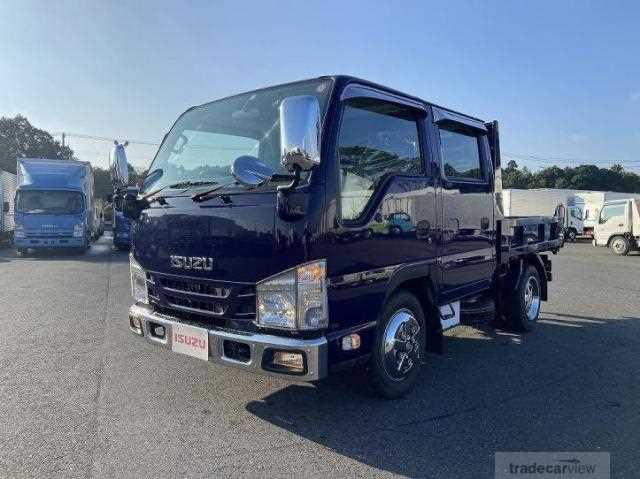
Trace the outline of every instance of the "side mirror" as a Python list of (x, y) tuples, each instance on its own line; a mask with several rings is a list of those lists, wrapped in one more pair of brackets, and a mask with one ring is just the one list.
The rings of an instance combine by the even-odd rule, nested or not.
[(129, 180), (129, 175), (128, 164), (124, 147), (128, 144), (118, 144), (118, 142), (114, 140), (114, 146), (111, 151), (110, 156), (111, 180), (117, 187), (122, 188), (127, 187)]
[(261, 162), (255, 157), (247, 155), (243, 155), (235, 159), (232, 165), (231, 170), (232, 176), (241, 184), (249, 186), (259, 186), (271, 179), (274, 173), (269, 166)]
[(281, 163), (287, 171), (294, 171), (298, 170), (307, 171), (320, 164), (320, 108), (317, 98), (308, 95), (290, 97), (283, 99), (279, 107), (280, 125)]

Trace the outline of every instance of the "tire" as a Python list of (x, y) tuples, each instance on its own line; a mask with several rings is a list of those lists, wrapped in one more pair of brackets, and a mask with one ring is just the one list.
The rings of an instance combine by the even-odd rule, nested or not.
[(534, 329), (538, 319), (541, 307), (541, 281), (537, 269), (532, 265), (528, 263), (515, 289), (509, 297), (508, 312), (508, 325), (511, 330), (518, 332), (528, 332)]
[(385, 304), (378, 325), (370, 362), (370, 379), (378, 395), (388, 399), (394, 399), (406, 395), (415, 385), (418, 379), (426, 349), (426, 325), (424, 315), (420, 303), (416, 297), (407, 291), (401, 290), (389, 298)]
[(577, 231), (574, 229), (569, 229), (567, 233), (567, 239), (571, 242), (575, 242), (577, 237)]
[(626, 237), (622, 236), (616, 236), (611, 239), (609, 246), (610, 250), (614, 255), (623, 256), (627, 255), (630, 249), (630, 245), (629, 241)]

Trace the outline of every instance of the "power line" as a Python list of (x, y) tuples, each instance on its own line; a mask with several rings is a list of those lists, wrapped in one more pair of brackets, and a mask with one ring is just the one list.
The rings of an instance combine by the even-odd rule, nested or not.
[[(56, 132), (51, 134), (54, 136), (62, 136), (62, 138), (72, 138), (87, 139), (99, 141), (104, 141), (112, 143), (116, 137), (107, 137), (94, 135), (66, 132)], [(151, 146), (158, 146), (160, 143), (153, 142), (141, 140), (126, 140), (131, 144), (135, 144)]]

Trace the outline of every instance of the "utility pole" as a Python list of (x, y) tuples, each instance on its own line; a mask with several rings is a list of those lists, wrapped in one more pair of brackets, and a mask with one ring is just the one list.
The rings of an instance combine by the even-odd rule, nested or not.
[(61, 135), (62, 137), (62, 146), (64, 149), (65, 145), (65, 134), (63, 131)]

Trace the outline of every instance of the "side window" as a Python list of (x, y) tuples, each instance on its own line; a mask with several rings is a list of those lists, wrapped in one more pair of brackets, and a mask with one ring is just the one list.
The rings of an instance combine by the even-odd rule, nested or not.
[(341, 214), (343, 219), (352, 220), (360, 216), (377, 186), (384, 176), (390, 174), (401, 174), (414, 175), (422, 172), (422, 164), (420, 152), (416, 112), (408, 107), (378, 100), (366, 99), (355, 99), (347, 101), (344, 107), (338, 146), (340, 168)]
[(440, 137), (443, 171), (447, 179), (476, 180), (482, 180), (484, 179), (480, 154), (478, 137), (464, 130), (452, 128), (439, 128)]
[(608, 205), (602, 208), (599, 223), (601, 224), (606, 223), (610, 219), (616, 217), (623, 217), (625, 212), (625, 207), (624, 203), (619, 205)]

